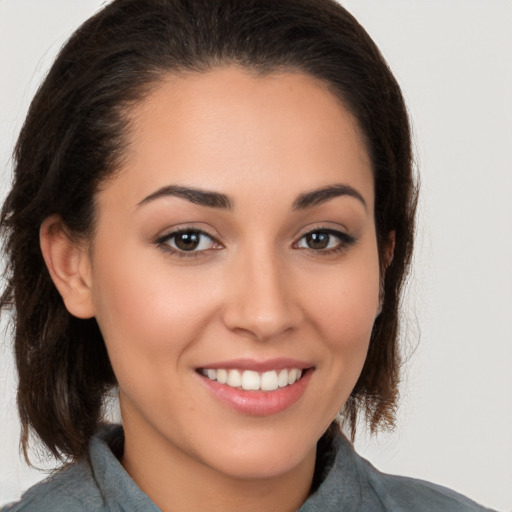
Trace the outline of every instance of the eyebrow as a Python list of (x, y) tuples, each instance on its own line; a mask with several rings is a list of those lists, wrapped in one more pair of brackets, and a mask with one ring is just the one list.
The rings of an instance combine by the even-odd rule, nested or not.
[[(231, 200), (227, 195), (218, 192), (208, 191), (190, 187), (174, 185), (165, 186), (150, 194), (136, 205), (141, 206), (160, 198), (172, 196), (182, 198), (196, 204), (212, 208), (233, 209), (233, 204)], [(347, 196), (357, 199), (366, 209), (367, 205), (362, 195), (354, 188), (346, 184), (335, 184), (301, 194), (293, 203), (293, 210), (301, 210), (316, 206), (336, 197)]]
[(367, 210), (367, 205), (362, 195), (354, 188), (349, 185), (343, 184), (336, 184), (328, 186), (302, 194), (297, 198), (293, 204), (293, 210), (301, 210), (321, 204), (333, 198), (341, 196), (348, 196), (357, 199)]
[(171, 196), (182, 198), (187, 200), (195, 204), (212, 208), (232, 209), (233, 205), (231, 201), (227, 195), (221, 193), (202, 190), (200, 189), (183, 186), (170, 185), (161, 188), (146, 197), (136, 205), (138, 206), (142, 206), (159, 198)]

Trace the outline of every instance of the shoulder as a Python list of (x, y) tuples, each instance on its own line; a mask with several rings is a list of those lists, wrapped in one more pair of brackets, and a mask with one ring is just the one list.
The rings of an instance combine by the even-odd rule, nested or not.
[(458, 493), (444, 487), (421, 480), (382, 473), (355, 452), (350, 442), (340, 433), (328, 448), (329, 456), (323, 458), (330, 461), (322, 472), (324, 476), (320, 485), (301, 508), (299, 512), (326, 512), (342, 510), (349, 512), (479, 512), (490, 511)]
[(368, 483), (384, 506), (384, 510), (415, 512), (429, 512), (433, 510), (437, 512), (482, 512), (491, 510), (484, 507), (457, 492), (437, 484), (418, 479), (387, 474), (379, 471), (365, 459), (356, 454), (359, 469), (366, 475)]
[(425, 481), (417, 479), (381, 473), (371, 466), (368, 472), (369, 482), (385, 506), (386, 510), (414, 512), (429, 512), (433, 510), (440, 512), (482, 512), (491, 510), (480, 505), (466, 497), (448, 488)]
[(70, 466), (57, 472), (45, 480), (32, 487), (25, 493), (20, 501), (1, 508), (0, 512), (80, 512), (90, 510), (103, 511), (101, 495), (92, 475), (88, 463), (84, 461)]
[(126, 472), (119, 461), (124, 447), (124, 435), (121, 425), (102, 425), (90, 441), (89, 454), (90, 461), (84, 460), (57, 472), (51, 477), (29, 489), (19, 502), (0, 508), (0, 512), (106, 512), (116, 510), (129, 510), (133, 512), (155, 512), (159, 510), (150, 499), (136, 484)]

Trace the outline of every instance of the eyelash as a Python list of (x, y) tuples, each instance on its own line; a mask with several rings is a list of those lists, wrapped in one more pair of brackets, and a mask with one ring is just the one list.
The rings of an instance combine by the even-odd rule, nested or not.
[[(164, 251), (182, 258), (194, 258), (201, 257), (206, 251), (219, 249), (223, 247), (214, 237), (199, 229), (193, 228), (183, 228), (161, 236), (155, 240), (155, 244)], [(325, 256), (335, 254), (345, 250), (356, 242), (356, 238), (345, 232), (325, 227), (319, 227), (311, 230), (303, 234), (298, 241), (293, 244), (294, 248), (307, 251), (319, 256)], [(183, 234), (190, 234), (199, 235), (199, 238), (206, 237), (211, 240), (211, 243), (218, 246), (199, 250), (193, 249), (189, 251), (170, 246), (170, 241)], [(322, 249), (314, 249), (310, 247), (299, 247), (300, 242), (308, 236), (322, 234), (337, 238), (340, 241), (333, 247)], [(329, 239), (328, 244), (332, 241)], [(200, 239), (199, 245), (202, 243)]]
[[(345, 232), (331, 228), (325, 227), (320, 227), (311, 230), (302, 235), (294, 245), (299, 249), (305, 250), (319, 256), (326, 256), (336, 254), (345, 250), (356, 243), (356, 238)], [(339, 241), (334, 247), (323, 249), (315, 249), (308, 247), (297, 247), (298, 244), (307, 237), (316, 234), (324, 234), (338, 239)]]
[[(196, 228), (183, 228), (161, 236), (155, 240), (155, 244), (164, 251), (173, 255), (184, 258), (196, 258), (202, 256), (206, 251), (220, 249), (221, 245), (216, 239), (204, 231)], [(207, 237), (214, 245), (218, 245), (219, 247), (197, 250), (191, 250), (189, 251), (170, 246), (170, 241), (183, 234), (190, 234), (199, 235), (200, 238)]]

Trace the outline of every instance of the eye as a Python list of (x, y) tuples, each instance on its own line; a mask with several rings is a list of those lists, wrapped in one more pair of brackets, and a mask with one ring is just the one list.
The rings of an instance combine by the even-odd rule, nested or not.
[(341, 231), (323, 228), (309, 232), (302, 236), (296, 244), (297, 248), (328, 252), (339, 250), (347, 247), (355, 242), (355, 238)]
[(220, 246), (213, 238), (203, 231), (190, 229), (184, 229), (167, 234), (156, 241), (157, 245), (161, 246), (166, 249), (172, 252), (189, 253), (195, 253), (212, 249), (219, 248)]

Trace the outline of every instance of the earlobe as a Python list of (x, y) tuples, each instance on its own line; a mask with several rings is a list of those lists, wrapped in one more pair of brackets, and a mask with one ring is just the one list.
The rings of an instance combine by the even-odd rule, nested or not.
[(52, 215), (44, 220), (40, 228), (40, 245), (43, 256), (50, 275), (62, 298), (69, 313), (79, 318), (90, 318), (94, 316), (94, 307), (92, 299), (92, 284), (90, 259), (86, 246), (72, 239), (62, 219), (57, 215)]

